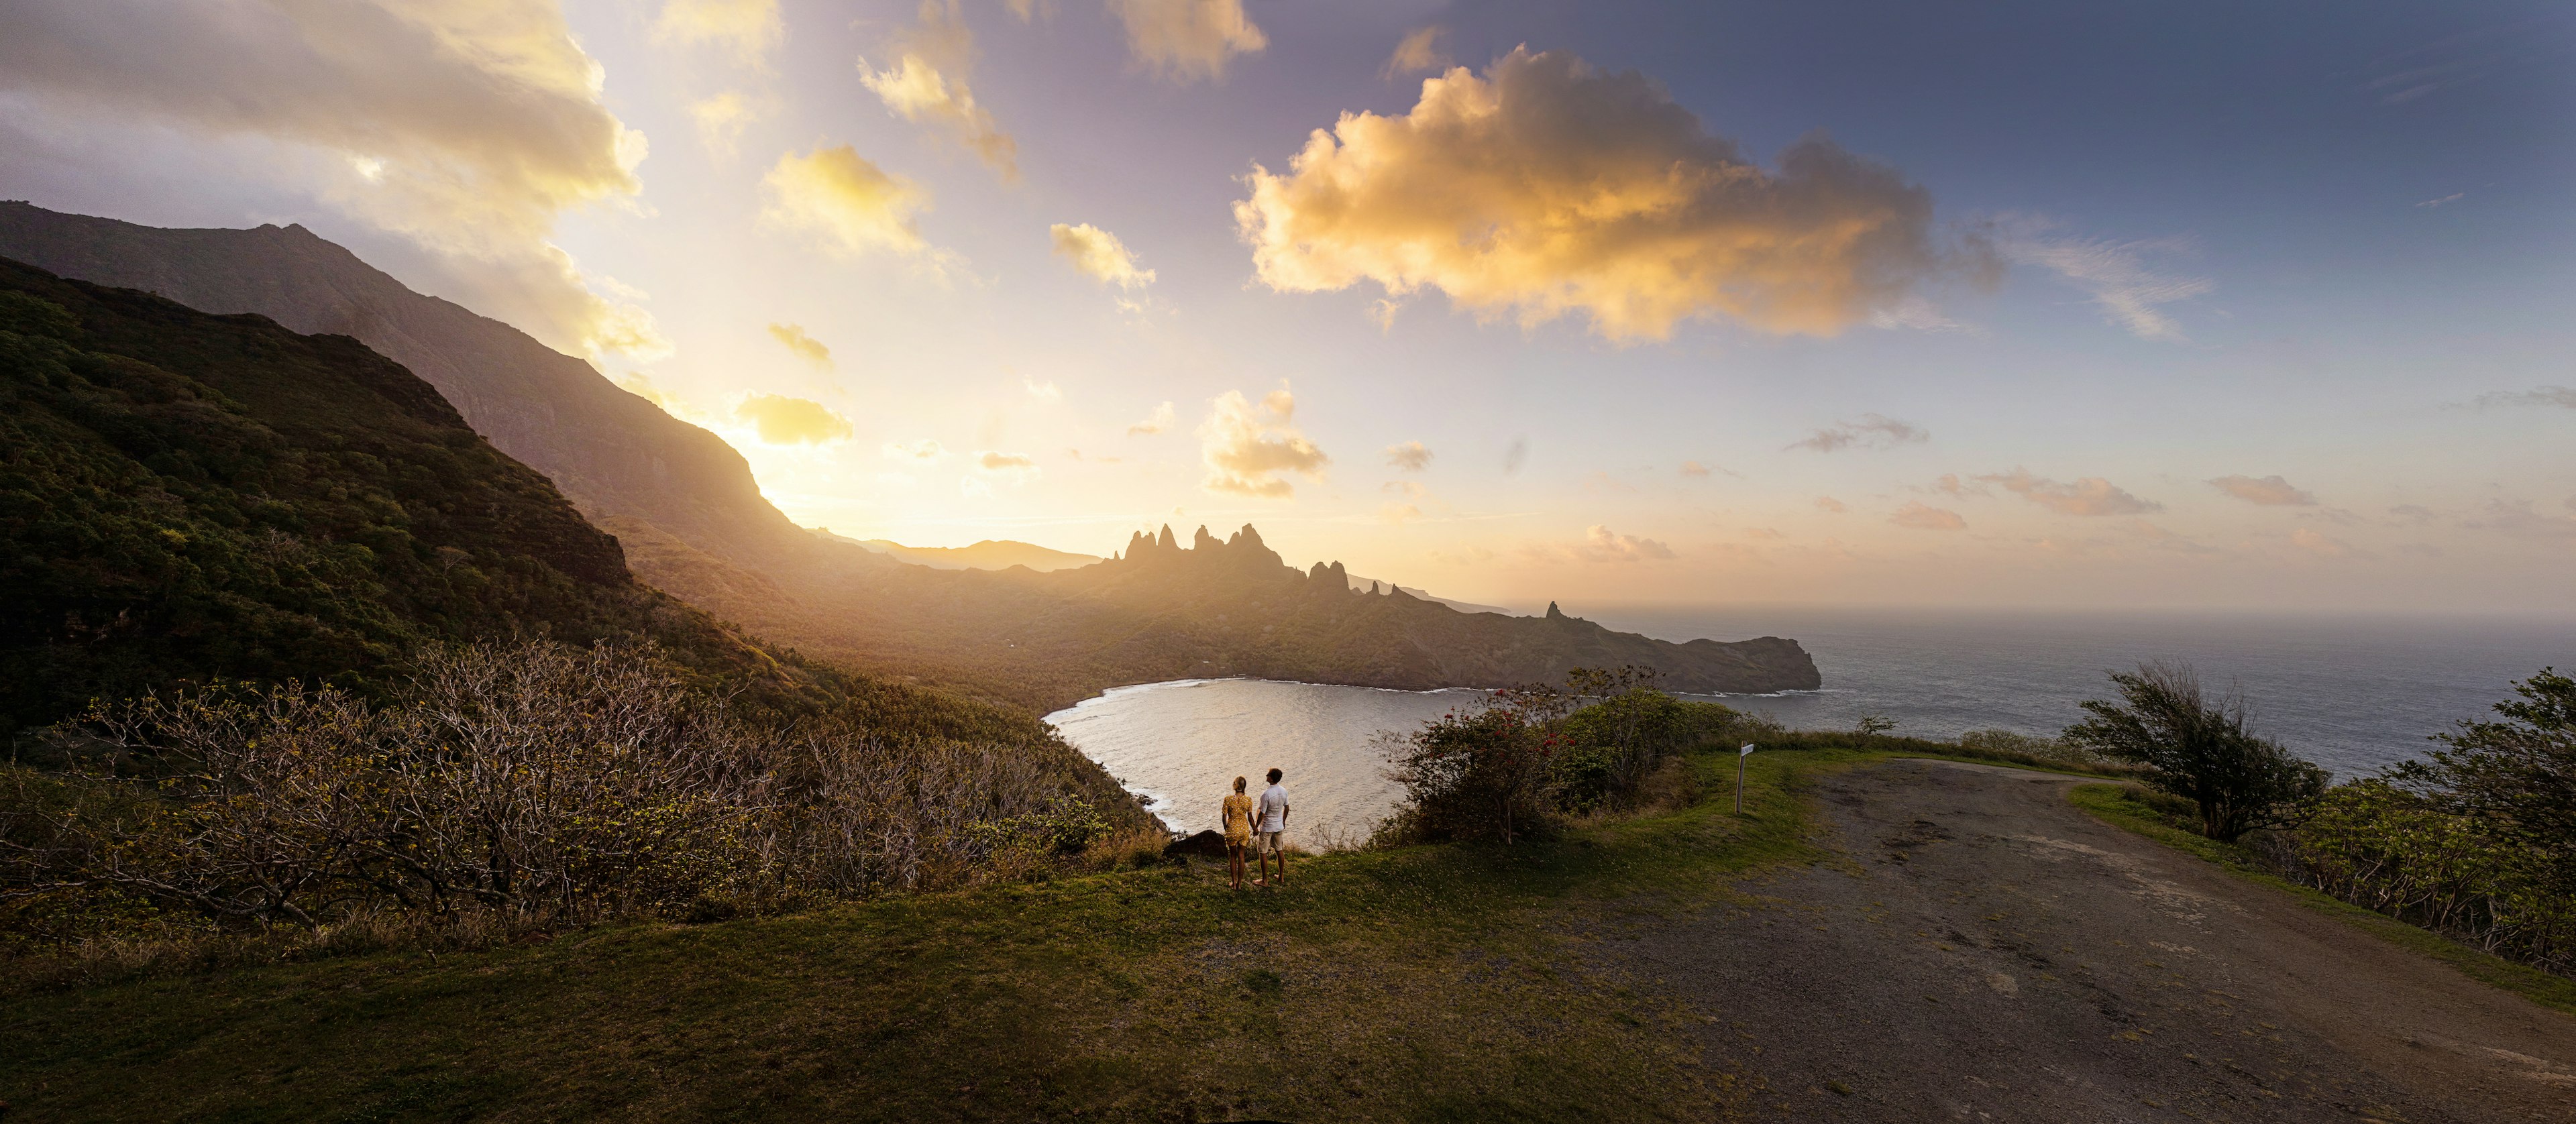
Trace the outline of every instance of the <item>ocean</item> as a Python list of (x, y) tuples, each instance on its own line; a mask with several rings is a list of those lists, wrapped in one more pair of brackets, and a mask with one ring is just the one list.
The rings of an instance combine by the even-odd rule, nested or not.
[[(2343, 617), (2230, 614), (2100, 614), (1766, 609), (1736, 610), (1628, 608), (1589, 613), (1605, 626), (1676, 641), (1780, 635), (1801, 641), (1823, 674), (1822, 689), (1766, 695), (1700, 696), (1773, 717), (1794, 728), (1848, 728), (1868, 713), (1895, 719), (1897, 733), (1944, 739), (1981, 727), (2048, 735), (2081, 718), (2080, 701), (2110, 694), (2105, 674), (2151, 659), (2188, 660), (2210, 687), (2240, 687), (2251, 703), (2255, 728), (2344, 777), (2370, 772), (2423, 751), (2428, 736), (2489, 713), (2516, 681), (2547, 665), (2576, 669), (2576, 620), (2442, 617)], [(1187, 831), (1211, 826), (1231, 779), (1281, 767), (1296, 806), (1290, 833), (1312, 845), (1360, 837), (1391, 808), (1398, 794), (1372, 741), (1380, 731), (1410, 729), (1450, 709), (1474, 704), (1478, 691), (1413, 692), (1253, 680), (1195, 680), (1121, 688), (1048, 716), (1070, 743), (1148, 799), (1170, 826)]]

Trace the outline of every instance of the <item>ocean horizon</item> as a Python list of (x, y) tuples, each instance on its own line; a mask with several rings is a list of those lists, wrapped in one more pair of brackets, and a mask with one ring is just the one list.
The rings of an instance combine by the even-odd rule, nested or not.
[[(2243, 691), (2256, 730), (2347, 779), (2422, 753), (2431, 736), (2489, 714), (2518, 681), (2547, 666), (2576, 667), (2576, 620), (2472, 614), (2374, 614), (1624, 607), (1582, 612), (1607, 627), (1674, 641), (1781, 636), (1801, 642), (1824, 677), (1818, 690), (1699, 696), (1806, 729), (1842, 729), (1871, 714), (1894, 719), (1896, 733), (1945, 740), (1981, 728), (2050, 736), (2082, 717), (2081, 701), (2110, 696), (2106, 673), (2157, 659), (2188, 661), (2211, 689)], [(1178, 831), (1209, 827), (1230, 778), (1281, 766), (1305, 817), (1291, 833), (1315, 843), (1363, 836), (1400, 796), (1372, 742), (1381, 732), (1408, 730), (1481, 694), (1461, 688), (1424, 692), (1248, 679), (1192, 679), (1117, 688), (1047, 716), (1071, 744), (1114, 774)]]

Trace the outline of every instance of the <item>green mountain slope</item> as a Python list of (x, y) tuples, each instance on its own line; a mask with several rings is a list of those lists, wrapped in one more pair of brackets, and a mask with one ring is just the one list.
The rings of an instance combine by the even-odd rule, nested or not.
[(764, 565), (814, 552), (812, 539), (763, 498), (745, 460), (720, 438), (611, 383), (584, 360), (555, 351), (510, 325), (418, 292), (299, 225), (233, 229), (162, 229), (98, 217), (60, 213), (12, 200), (0, 203), (0, 254), (84, 282), (153, 292), (204, 312), (264, 314), (292, 331), (352, 336), (429, 383), (498, 449), (548, 477), (587, 517), (639, 519), (692, 546), (730, 559)]
[(952, 738), (1020, 747), (1062, 783), (1119, 807), (1116, 785), (1031, 716), (912, 687), (855, 677), (764, 646), (634, 579), (617, 540), (589, 525), (545, 478), (480, 438), (433, 388), (350, 337), (297, 335), (260, 316), (211, 316), (149, 294), (91, 286), (0, 258), (0, 592), (0, 735), (66, 718), (89, 701), (215, 677), (339, 683), (368, 692), (418, 644), (542, 632), (571, 643), (632, 634), (650, 637), (697, 676), (740, 692), (744, 704), (780, 717), (850, 712), (887, 736)]

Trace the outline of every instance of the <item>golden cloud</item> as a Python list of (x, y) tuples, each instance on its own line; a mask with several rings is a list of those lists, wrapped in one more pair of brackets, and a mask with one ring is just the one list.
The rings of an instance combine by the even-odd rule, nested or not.
[(1132, 55), (1140, 64), (1176, 81), (1221, 78), (1226, 64), (1234, 55), (1258, 52), (1267, 47), (1266, 35), (1248, 18), (1241, 0), (1108, 0), (1109, 8), (1123, 23)]
[(1934, 507), (1918, 502), (1908, 502), (1891, 516), (1890, 522), (1896, 525), (1914, 529), (1944, 531), (1963, 530), (1966, 526), (1964, 519), (1956, 511)]
[(1314, 480), (1321, 479), (1329, 458), (1290, 423), (1296, 403), (1290, 393), (1284, 389), (1268, 394), (1257, 408), (1238, 391), (1229, 391), (1211, 402), (1211, 412), (1199, 428), (1203, 459), (1210, 472), (1202, 484), (1208, 491), (1266, 498), (1289, 498), (1294, 486), (1285, 476), (1293, 472)]
[(783, 24), (777, 0), (668, 0), (656, 21), (652, 35), (656, 42), (685, 44), (712, 43), (728, 48), (747, 65), (764, 65), (767, 54), (783, 40)]
[(833, 366), (829, 348), (811, 336), (799, 325), (791, 323), (771, 323), (766, 330), (792, 353), (812, 364), (827, 369)]
[(1069, 258), (1077, 272), (1124, 289), (1131, 289), (1152, 283), (1156, 273), (1150, 269), (1137, 269), (1133, 255), (1114, 234), (1089, 224), (1072, 225), (1057, 223), (1050, 227), (1053, 252)]
[(999, 474), (1034, 473), (1038, 467), (1034, 459), (1026, 455), (991, 451), (982, 451), (977, 454), (977, 467), (984, 472)]
[(1570, 555), (1582, 561), (1629, 563), (1651, 560), (1669, 560), (1678, 556), (1668, 545), (1659, 541), (1611, 532), (1605, 525), (1594, 525), (1587, 528), (1585, 539), (1567, 548)]
[(737, 419), (753, 424), (760, 440), (772, 445), (819, 444), (850, 439), (854, 433), (854, 426), (847, 418), (812, 400), (754, 392), (738, 404), (734, 412)]
[(903, 461), (935, 462), (947, 456), (944, 448), (935, 440), (926, 439), (908, 444), (886, 443), (881, 449), (886, 458)]
[(829, 250), (851, 255), (887, 252), (916, 256), (932, 252), (918, 231), (915, 215), (928, 207), (928, 195), (907, 180), (888, 174), (844, 145), (818, 149), (803, 155), (784, 153), (763, 180), (772, 200), (763, 217), (768, 222), (825, 236)]
[(1398, 76), (1442, 69), (1450, 64), (1448, 56), (1437, 48), (1437, 41), (1444, 32), (1444, 28), (1434, 25), (1410, 31), (1401, 40), (1380, 73), (1382, 77), (1390, 79)]
[(1775, 173), (1748, 162), (1642, 74), (1601, 74), (1569, 54), (1515, 49), (1479, 77), (1462, 67), (1425, 81), (1417, 106), (1407, 115), (1344, 114), (1331, 131), (1317, 129), (1283, 175), (1256, 164), (1234, 213), (1262, 281), (1283, 292), (1326, 291), (1374, 280), (1393, 298), (1434, 287), (1481, 316), (1511, 315), (1526, 327), (1580, 310), (1598, 333), (1614, 340), (1666, 337), (1681, 319), (1724, 317), (1771, 333), (1829, 335), (1895, 306), (1944, 264), (1930, 237), (1931, 197), (1896, 172), (1813, 137), (1790, 146)]
[(1850, 509), (1844, 502), (1830, 496), (1818, 496), (1814, 502), (1816, 507), (1822, 510), (1833, 513), (1846, 513)]
[(2063, 514), (2082, 516), (2101, 516), (2147, 514), (2163, 510), (2163, 504), (2142, 499), (2097, 477), (2081, 478), (2069, 484), (2034, 476), (2025, 469), (2017, 468), (2010, 473), (1979, 475), (1976, 480), (1994, 483), (2038, 505)]
[(369, 223), (459, 260), (467, 282), (515, 305), (501, 310), (543, 339), (576, 350), (650, 355), (668, 350), (641, 308), (594, 293), (567, 255), (548, 241), (560, 213), (637, 194), (645, 139), (619, 122), (602, 101), (603, 71), (578, 45), (553, 0), (501, 5), (465, 0), (356, 0), (327, 4), (171, 4), (142, 0), (40, 0), (11, 6), (0, 48), (0, 89), (28, 95), (46, 108), (137, 119), (211, 137), (259, 137), (329, 153), (333, 160), (277, 163), (282, 175), (320, 176), (302, 185)]
[(2210, 484), (2226, 494), (2251, 503), (2266, 506), (2315, 506), (2318, 501), (2311, 493), (2295, 487), (2278, 475), (2256, 478), (2240, 475), (2231, 475), (2209, 480)]
[(1426, 470), (1434, 454), (1418, 441), (1410, 441), (1397, 445), (1391, 446), (1385, 451), (1388, 465), (1403, 471), (1418, 472)]
[(1016, 140), (999, 128), (991, 114), (977, 102), (966, 80), (973, 58), (972, 34), (963, 22), (957, 0), (923, 0), (918, 10), (919, 25), (901, 40), (894, 65), (886, 70), (872, 70), (865, 59), (858, 60), (862, 84), (879, 97), (886, 107), (906, 120), (940, 127), (1008, 180), (1016, 179)]
[(1174, 403), (1167, 401), (1160, 404), (1146, 417), (1130, 425), (1127, 429), (1128, 436), (1160, 434), (1176, 424), (1176, 413)]
[(768, 115), (774, 107), (765, 99), (756, 99), (736, 91), (725, 91), (691, 103), (687, 110), (697, 128), (702, 144), (712, 152), (728, 157), (732, 155), (742, 133), (750, 123)]

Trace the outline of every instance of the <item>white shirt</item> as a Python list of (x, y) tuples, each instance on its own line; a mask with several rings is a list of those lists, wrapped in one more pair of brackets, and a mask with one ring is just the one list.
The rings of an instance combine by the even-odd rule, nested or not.
[(1278, 832), (1284, 830), (1284, 819), (1289, 809), (1289, 799), (1283, 787), (1274, 783), (1262, 793), (1259, 801), (1257, 830), (1268, 832)]

